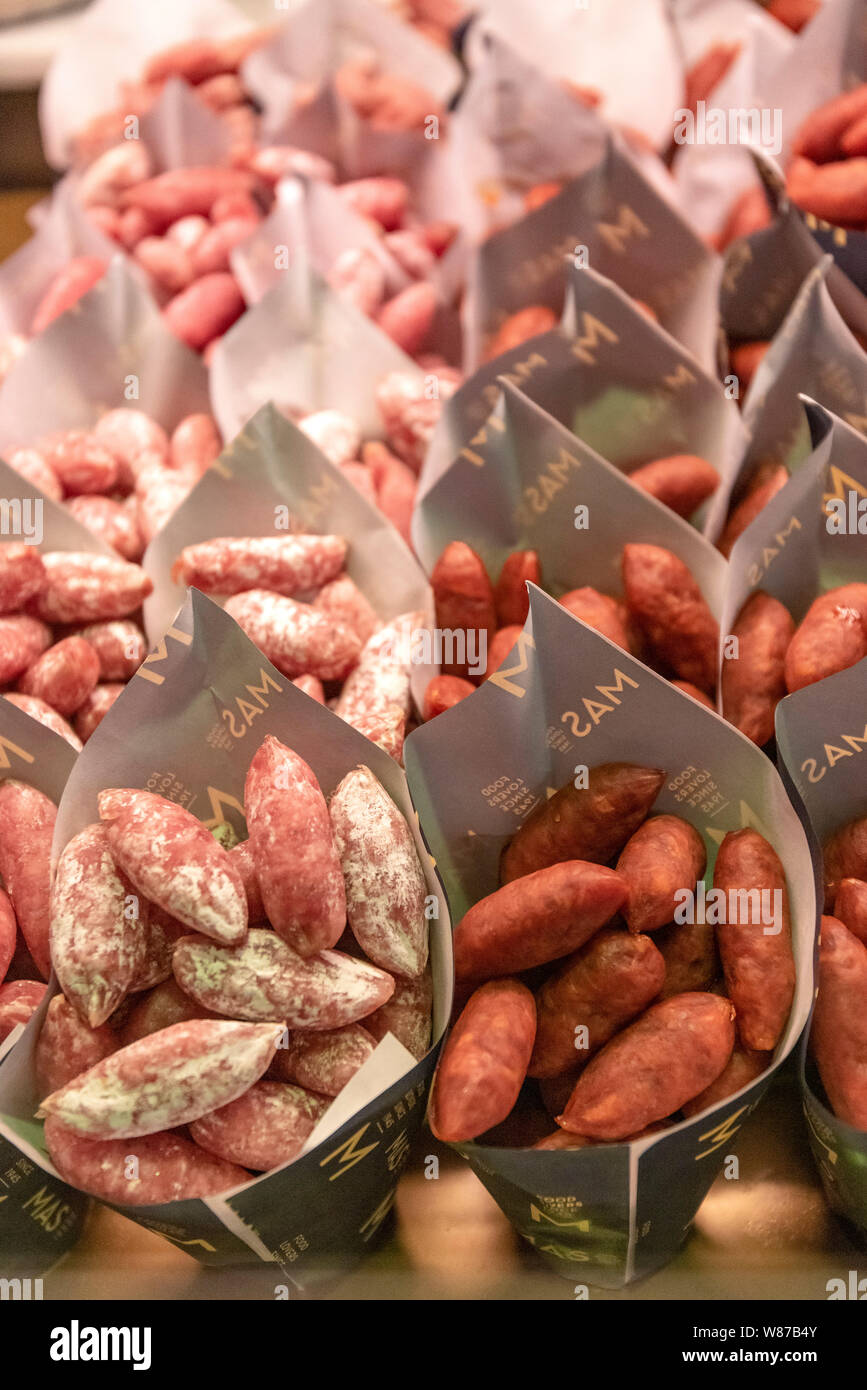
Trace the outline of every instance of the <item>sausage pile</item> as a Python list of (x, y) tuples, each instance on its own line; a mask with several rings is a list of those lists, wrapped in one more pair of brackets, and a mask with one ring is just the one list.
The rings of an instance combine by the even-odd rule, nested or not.
[(100, 416), (92, 430), (65, 430), (11, 451), (5, 461), (52, 500), (64, 503), (71, 514), (127, 561), (139, 562), (147, 545), (221, 451), (222, 441), (213, 417), (204, 413), (191, 414), (179, 422), (170, 437), (158, 422), (134, 407), (117, 407)]
[(774, 735), (776, 703), (785, 696), (851, 667), (867, 657), (867, 584), (858, 582), (831, 588), (815, 599), (797, 628), (784, 603), (760, 590), (745, 603), (733, 624), (732, 635), (738, 641), (738, 658), (724, 661), (722, 677), (722, 707), (725, 718), (760, 747)]
[[(627, 543), (622, 554), (623, 600), (584, 585), (559, 596), (559, 603), (571, 613), (624, 650), (646, 662), (685, 693), (711, 708), (717, 681), (719, 626), (690, 571), (679, 557), (661, 546)], [(481, 558), (466, 544), (455, 540), (441, 553), (432, 573), (437, 629), (466, 633), (465, 655), (471, 651), (487, 653), (486, 668), (473, 684), (467, 658), (444, 664), (442, 674), (429, 683), (425, 696), (425, 718), (430, 718), (457, 704), (500, 667), (519, 636), (528, 613), (527, 582), (543, 585), (540, 561), (536, 551), (514, 551), (507, 559), (494, 586)]]
[(424, 629), (425, 613), (407, 613), (384, 625), (343, 567), (348, 547), (343, 537), (301, 534), (280, 538), (219, 538), (184, 548), (173, 567), (173, 579), (213, 596), (226, 598), (225, 609), (274, 665), (317, 702), (324, 703), (328, 692), (335, 712), (401, 763), (404, 739), (411, 713), (410, 662), (413, 632)]
[(4, 697), (81, 749), (146, 655), (145, 635), (130, 615), (136, 614), (154, 585), (140, 565), (98, 553), (57, 551), (41, 554), (30, 544), (7, 543), (0, 548), (0, 588), (3, 594), (0, 621), (0, 682), (7, 687)]
[[(694, 898), (707, 858), (703, 839), (690, 823), (672, 814), (649, 815), (666, 774), (654, 768), (618, 763), (592, 767), (586, 788), (569, 783), (530, 815), (502, 852), (501, 887), (472, 906), (454, 930), (457, 990), (468, 997), (437, 1066), (430, 1121), (437, 1136), (455, 1142), (481, 1138), (524, 1107), (530, 1114), (541, 1105), (560, 1128), (536, 1141), (533, 1148), (560, 1149), (633, 1139), (700, 1113), (763, 1073), (781, 1037), (794, 999), (795, 975), (785, 871), (772, 845), (753, 829), (727, 833), (715, 861), (713, 884), (725, 901), (716, 926), (709, 911), (678, 918), (678, 904)], [(775, 921), (762, 927), (758, 901), (776, 903)]]
[[(425, 880), (407, 824), (379, 782), (365, 765), (346, 773), (327, 803), (312, 769), (288, 747), (268, 736), (250, 762), (243, 796), (249, 839), (235, 843), (228, 825), (210, 832), (188, 810), (155, 794), (134, 789), (107, 789), (99, 795), (100, 820), (76, 833), (61, 853), (48, 901), (46, 862), (38, 864), (38, 895), (23, 863), (4, 858), (3, 874), (32, 951), (47, 948), (63, 993), (52, 998), (37, 1043), (36, 1066), (47, 1147), (58, 1170), (71, 1184), (106, 1200), (136, 1205), (220, 1193), (295, 1158), (329, 1105), (390, 1032), (419, 1058), (429, 1045), (432, 995), (428, 956)], [(32, 791), (6, 782), (0, 790), (0, 815), (49, 819), (54, 808)], [(45, 986), (29, 982), (0, 1003), (10, 1027)], [(4, 897), (4, 936), (14, 941), (14, 913)], [(137, 1160), (137, 1176), (130, 1180), (129, 1159)]]

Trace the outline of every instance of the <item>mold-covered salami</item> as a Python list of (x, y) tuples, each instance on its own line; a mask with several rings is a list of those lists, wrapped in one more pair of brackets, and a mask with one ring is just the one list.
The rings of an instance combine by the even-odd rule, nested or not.
[(274, 537), (218, 538), (187, 547), (181, 552), (172, 569), (173, 581), (211, 594), (232, 595), (252, 589), (265, 589), (287, 597), (321, 588), (340, 572), (346, 556), (346, 541), (337, 535), (304, 535)]
[(325, 681), (344, 679), (357, 660), (361, 647), (359, 636), (346, 625), (334, 622), (329, 616), (313, 607), (264, 589), (253, 589), (229, 598), (224, 609), (240, 626), (248, 637), (283, 674), (293, 678), (307, 673)]
[(147, 903), (142, 901), (117, 868), (111, 855), (105, 825), (99, 823), (87, 827), (69, 841), (59, 858), (51, 894), (51, 919), (50, 936), (52, 963), (65, 996), (93, 1029), (106, 1021), (128, 991), (145, 961)]
[(246, 1019), (283, 1021), (292, 1029), (333, 1029), (357, 1022), (389, 1000), (394, 990), (394, 979), (380, 968), (337, 951), (326, 951), (305, 960), (271, 930), (253, 927), (240, 947), (222, 947), (204, 937), (183, 937), (174, 950), (173, 967), (176, 980), (184, 991), (204, 1007), (222, 1015)]
[(115, 789), (101, 792), (98, 799), (100, 816), (107, 824), (107, 834), (112, 856), (139, 891), (184, 925), (220, 941), (233, 943), (243, 939), (247, 926), (246, 898), (241, 877), (229, 855), (190, 812), (158, 795), (134, 789)]
[(193, 1122), (189, 1132), (196, 1143), (219, 1158), (258, 1171), (273, 1169), (295, 1158), (330, 1103), (327, 1099), (295, 1085), (265, 1080), (257, 1083), (235, 1101)]
[(298, 1031), (292, 1034), (287, 1049), (278, 1049), (273, 1068), (284, 1080), (294, 1082), (322, 1095), (336, 1096), (373, 1053), (376, 1046), (376, 1039), (360, 1024), (352, 1024), (340, 1029), (315, 1032)]
[(350, 928), (367, 957), (393, 974), (415, 978), (423, 973), (427, 960), (426, 884), (411, 833), (400, 811), (368, 767), (360, 766), (345, 776), (330, 799), (331, 826), (346, 885), (346, 905)]
[(249, 924), (254, 925), (265, 920), (266, 915), (249, 840), (244, 840), (233, 846), (229, 851), (232, 859), (241, 877), (246, 898)]
[(11, 901), (8, 895), (4, 890), (0, 889), (0, 985), (2, 985), (15, 952), (17, 940), (17, 921)]
[(138, 1137), (183, 1125), (237, 1098), (265, 1073), (271, 1061), (280, 1035), (275, 1025), (216, 1020), (193, 1020), (173, 1025), (121, 1049), (43, 1100), (41, 1110), (77, 1133), (95, 1139)]
[(61, 1088), (117, 1050), (120, 1044), (117, 1034), (106, 1023), (94, 1028), (85, 1022), (63, 994), (57, 994), (50, 1001), (40, 1032), (35, 1054), (38, 1093), (41, 1098)]
[(40, 592), (47, 582), (44, 567), (38, 551), (34, 546), (23, 543), (8, 543), (0, 545), (0, 613), (6, 614), (18, 612), (28, 600)]
[(0, 985), (0, 1044), (19, 1025), (25, 1026), (41, 1002), (46, 990), (45, 983), (29, 980), (13, 980)]
[(48, 648), (52, 639), (50, 629), (44, 622), (24, 614), (0, 617), (0, 684), (5, 684), (15, 679)]
[(42, 556), (47, 578), (46, 587), (28, 603), (29, 611), (46, 623), (86, 623), (125, 617), (139, 608), (153, 588), (152, 580), (141, 567), (118, 558), (91, 553), (53, 552)]
[(90, 738), (125, 688), (124, 684), (119, 682), (110, 682), (97, 685), (75, 714), (73, 722), (76, 735), (83, 744)]
[(96, 653), (99, 664), (99, 680), (105, 682), (129, 680), (144, 660), (148, 650), (144, 634), (135, 622), (128, 620), (117, 620), (88, 625), (82, 629), (79, 635), (89, 643)]
[(70, 715), (77, 711), (97, 685), (99, 677), (99, 660), (92, 646), (80, 636), (71, 636), (56, 643), (41, 655), (19, 679), (19, 688), (22, 693), (41, 699), (62, 715)]
[(131, 1139), (92, 1140), (77, 1134), (49, 1116), (45, 1123), (45, 1141), (52, 1161), (60, 1174), (69, 1184), (106, 1202), (127, 1205), (155, 1205), (173, 1201), (217, 1195), (245, 1183), (251, 1175), (247, 1170), (218, 1158), (175, 1133), (159, 1133)]
[(77, 752), (81, 751), (82, 743), (70, 724), (54, 708), (38, 697), (24, 694), (20, 692), (6, 692), (3, 697), (25, 713), (66, 740)]
[(393, 996), (364, 1020), (364, 1028), (379, 1042), (389, 1031), (420, 1061), (430, 1048), (432, 1025), (433, 986), (431, 972), (429, 967), (420, 978), (411, 980), (396, 978)]
[(160, 1031), (176, 1023), (196, 1018), (220, 1017), (201, 1005), (181, 989), (175, 978), (171, 976), (140, 996), (140, 1002), (133, 1001), (119, 1034), (121, 1044), (125, 1046), (146, 1036)]
[(280, 937), (305, 957), (334, 945), (342, 934), (346, 919), (346, 897), (344, 879), (325, 800), (314, 773), (302, 758), (271, 735), (264, 740), (251, 762), (246, 779), (244, 798), (250, 849), (267, 917)]
[(379, 626), (379, 619), (365, 596), (350, 577), (344, 573), (340, 573), (321, 588), (314, 600), (314, 607), (355, 631), (362, 643), (366, 643)]

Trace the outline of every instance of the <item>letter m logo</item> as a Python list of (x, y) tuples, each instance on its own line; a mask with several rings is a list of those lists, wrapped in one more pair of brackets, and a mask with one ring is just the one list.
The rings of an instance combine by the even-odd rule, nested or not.
[(577, 1216), (573, 1214), (562, 1218), (551, 1215), (538, 1207), (535, 1203), (531, 1202), (529, 1208), (531, 1220), (534, 1222), (562, 1229), (569, 1229), (587, 1233), (591, 1228), (591, 1221), (585, 1216)]
[[(853, 492), (862, 497), (867, 497), (867, 488), (859, 482), (841, 470), (837, 465), (831, 464), (829, 468), (829, 479), (831, 486), (830, 490), (823, 495), (823, 510), (827, 509), (828, 503), (833, 499), (839, 499), (846, 500), (848, 492)], [(867, 418), (862, 417), (863, 426), (867, 427)], [(865, 427), (862, 432), (867, 432)]]
[(603, 240), (611, 250), (621, 255), (627, 248), (627, 243), (634, 237), (645, 239), (649, 237), (650, 233), (648, 228), (628, 205), (622, 204), (617, 211), (616, 222), (605, 222), (600, 220), (597, 225), (597, 229)]
[(699, 1136), (699, 1144), (710, 1144), (695, 1155), (695, 1162), (708, 1156), (722, 1146), (731, 1142), (741, 1126), (742, 1118), (748, 1110), (749, 1106), (743, 1106), (738, 1110), (727, 1117), (718, 1125)]
[(217, 1253), (216, 1247), (203, 1238), (197, 1238), (185, 1239), (161, 1229), (158, 1233), (175, 1244), (180, 1247), (189, 1247), (198, 1246), (210, 1253)]
[(338, 1147), (321, 1160), (319, 1166), (323, 1167), (334, 1159), (338, 1159), (338, 1167), (328, 1176), (331, 1182), (341, 1176), (357, 1163), (361, 1161), (379, 1145), (378, 1140), (364, 1147), (359, 1147), (360, 1142), (369, 1127), (369, 1123), (366, 1123)]
[(34, 763), (35, 759), (33, 755), (4, 737), (0, 735), (0, 769), (4, 770), (12, 767), (8, 753), (14, 753), (24, 762), (30, 764)]
[(526, 693), (525, 687), (515, 683), (509, 678), (525, 673), (529, 666), (528, 650), (535, 650), (535, 644), (533, 638), (523, 631), (518, 637), (516, 643), (518, 658), (514, 665), (500, 669), (492, 674), (488, 679), (488, 683), (497, 685), (508, 693), (522, 699)]
[(696, 377), (690, 370), (685, 363), (679, 363), (674, 371), (666, 375), (663, 379), (663, 383), (670, 391), (675, 392), (682, 387), (691, 385), (695, 383)]
[(211, 816), (202, 822), (206, 828), (211, 829), (229, 819), (226, 813), (227, 807), (239, 813), (242, 819), (245, 815), (244, 805), (236, 798), (228, 793), (209, 785), (206, 789), (209, 801)]
[(579, 332), (571, 348), (572, 354), (587, 365), (595, 365), (596, 361), (595, 350), (603, 338), (607, 343), (615, 344), (619, 342), (618, 335), (599, 319), (585, 311), (581, 311)]
[(138, 669), (135, 674), (157, 685), (163, 684), (165, 680), (165, 675), (148, 668), (166, 660), (168, 656), (167, 639), (171, 638), (184, 646), (190, 646), (193, 638), (188, 634), (174, 627), (170, 627)]

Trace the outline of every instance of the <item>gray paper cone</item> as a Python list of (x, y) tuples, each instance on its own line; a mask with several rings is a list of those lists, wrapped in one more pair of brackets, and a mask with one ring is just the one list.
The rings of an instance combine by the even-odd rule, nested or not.
[[(243, 789), (248, 763), (266, 735), (273, 734), (309, 761), (327, 796), (348, 770), (362, 763), (370, 767), (407, 820), (418, 849), (432, 905), (431, 955), (434, 980), (433, 1047), (419, 1063), (389, 1034), (318, 1124), (308, 1149), (293, 1162), (220, 1197), (117, 1209), (210, 1265), (263, 1261), (274, 1265), (275, 1281), (306, 1289), (345, 1270), (366, 1252), (390, 1210), (398, 1178), (419, 1130), (440, 1039), (451, 1008), (452, 972), (448, 910), (418, 828), (402, 769), (340, 719), (295, 688), (266, 661), (233, 620), (196, 591), (88, 743), (62, 799), (54, 841), (55, 857), (76, 832), (97, 818), (97, 793), (106, 785), (151, 788), (185, 806), (209, 827), (227, 819), (243, 835)], [(36, 1026), (29, 1028), (0, 1071), (0, 1136), (39, 1163), (42, 1181), (55, 1176), (32, 1118), (36, 1105), (33, 1071)]]
[(791, 1014), (768, 1073), (695, 1119), (640, 1141), (558, 1152), (505, 1149), (477, 1142), (457, 1146), (518, 1230), (560, 1274), (571, 1280), (618, 1288), (659, 1268), (676, 1253), (710, 1184), (735, 1147), (738, 1128), (757, 1105), (773, 1073), (796, 1044), (812, 1004), (816, 899), (809, 841), (769, 760), (735, 730), (636, 662), (531, 586), (530, 617), (511, 659), (473, 695), (413, 733), (406, 744), (406, 775), (457, 922), (469, 906), (497, 887), (500, 850), (532, 809), (582, 767), (623, 760), (665, 769), (667, 777), (653, 810), (686, 817), (705, 838), (710, 870), (725, 832), (751, 825), (770, 840), (782, 859), (788, 880), (798, 981)]

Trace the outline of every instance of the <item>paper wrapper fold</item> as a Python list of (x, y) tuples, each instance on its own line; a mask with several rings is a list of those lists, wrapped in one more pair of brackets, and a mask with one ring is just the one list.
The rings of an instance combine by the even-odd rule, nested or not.
[(803, 398), (798, 407), (803, 413), (804, 429), (816, 441), (812, 451), (782, 489), (766, 505), (733, 546), (729, 564), (722, 625), (723, 634), (730, 633), (741, 608), (755, 592), (764, 591), (784, 604), (798, 624), (815, 598), (829, 588), (865, 579), (865, 537), (856, 531), (837, 534), (829, 530), (829, 502), (833, 497), (848, 505), (851, 493), (857, 505), (867, 499), (867, 442), (861, 435), (818, 405)]
[(670, 139), (672, 94), (681, 91), (683, 74), (675, 37), (662, 0), (647, 0), (638, 7), (627, 0), (611, 0), (604, 5), (576, 4), (574, 0), (546, 0), (544, 7), (529, 7), (521, 0), (489, 0), (481, 9), (479, 24), (471, 31), (468, 55), (471, 66), (476, 60), (476, 44), (493, 32), (546, 74), (595, 90), (600, 94), (606, 119), (642, 131), (657, 148), (664, 149)]
[(151, 296), (131, 272), (128, 264), (118, 255), (97, 285), (28, 345), (7, 376), (0, 391), (0, 450), (33, 444), (41, 437), (56, 430), (92, 428), (105, 411), (124, 406), (141, 410), (159, 422), (170, 433), (187, 414), (210, 411), (207, 371), (199, 358), (167, 329)]
[[(798, 128), (809, 113), (866, 75), (862, 0), (828, 0), (796, 36), (752, 5), (736, 7), (728, 0), (677, 0), (673, 8), (674, 23), (688, 41), (691, 64), (715, 42), (740, 42), (740, 53), (706, 99), (709, 111), (769, 113), (776, 129), (771, 129), (774, 157), (786, 166)], [(756, 181), (747, 144), (714, 142), (679, 145), (672, 167), (685, 208), (689, 208), (697, 229), (708, 235), (718, 232), (738, 195)]]
[[(675, 551), (693, 573), (712, 610), (721, 613), (727, 565), (717, 551), (688, 523), (628, 481), (627, 477), (504, 378), (499, 401), (486, 424), (484, 440), (463, 451), (424, 498), (414, 518), (414, 541), (419, 558), (429, 573), (445, 546), (455, 539), (465, 540), (481, 555), (494, 581), (510, 551), (533, 548), (539, 554), (545, 588), (556, 597), (575, 587), (590, 585), (607, 593), (621, 593), (620, 559), (625, 543), (649, 543)], [(576, 526), (576, 510), (588, 508), (587, 526)]]
[[(755, 156), (755, 162), (771, 201), (774, 218), (770, 225), (748, 236), (736, 239), (726, 251), (719, 306), (723, 329), (732, 341), (768, 340), (779, 330), (809, 272), (821, 263), (827, 252), (808, 228), (803, 213), (786, 198), (782, 173), (771, 159)], [(835, 260), (824, 277), (828, 292), (849, 328), (863, 335), (867, 334), (867, 299)]]
[[(296, 286), (312, 273), (326, 280), (342, 253), (351, 250), (364, 251), (374, 258), (382, 270), (387, 300), (415, 283), (393, 256), (370, 221), (352, 210), (334, 186), (320, 180), (289, 178), (278, 183), (273, 210), (230, 255), (232, 269), (248, 304), (253, 306), (289, 275)], [(452, 363), (461, 361), (460, 323), (454, 302), (463, 280), (464, 250), (459, 237), (441, 259), (435, 261), (426, 279), (438, 291), (439, 303), (438, 313), (426, 340), (426, 352), (439, 353)], [(287, 270), (284, 259), (290, 261), (291, 269)]]
[[(827, 505), (832, 497), (848, 499), (850, 492), (862, 507), (867, 496), (867, 440), (814, 402), (804, 402), (814, 450), (783, 489), (767, 505), (733, 548), (726, 618), (729, 625), (750, 594), (760, 587), (783, 602), (799, 622), (813, 598), (829, 587), (864, 579), (865, 539), (856, 533), (829, 534)], [(867, 811), (867, 787), (861, 757), (867, 737), (867, 659), (855, 666), (797, 691), (779, 702), (776, 713), (777, 762), (813, 845), (817, 892), (822, 902), (823, 880), (820, 846), (834, 830)], [(851, 1222), (859, 1242), (867, 1250), (867, 1133), (857, 1131), (830, 1112), (815, 1067), (809, 1062), (806, 1035), (799, 1057), (804, 1107), (810, 1143), (830, 1205)]]
[(812, 449), (807, 421), (798, 399), (799, 393), (815, 399), (863, 433), (867, 430), (864, 402), (867, 389), (867, 357), (835, 305), (826, 279), (834, 270), (829, 257), (824, 257), (808, 274), (752, 380), (743, 407), (743, 422), (750, 438), (739, 465), (711, 501), (706, 534), (718, 539), (731, 506), (739, 501), (746, 486), (759, 467), (772, 464), (785, 466), (790, 473), (800, 468)]
[(608, 129), (597, 113), (572, 96), (555, 78), (536, 67), (493, 31), (480, 36), (472, 29), (474, 60), (456, 109), (450, 120), (449, 139), (457, 171), (456, 188), (460, 198), (460, 223), (476, 244), (495, 228), (513, 223), (524, 214), (524, 196), (537, 184), (575, 178), (603, 158)]
[(68, 177), (57, 185), (33, 236), (0, 265), (0, 335), (15, 334), (29, 337), (35, 312), (52, 281), (71, 259), (82, 256), (99, 257), (107, 263), (118, 253), (117, 245), (100, 231), (77, 200), (74, 178)]
[(705, 373), (688, 351), (638, 309), (621, 289), (592, 269), (572, 267), (569, 301), (561, 328), (534, 338), (480, 368), (446, 401), (421, 474), (418, 503), (424, 507), (427, 494), (463, 450), (469, 458), (486, 441), (486, 423), (499, 395), (500, 379), (508, 380), (586, 444), (624, 472), (640, 463), (678, 453), (695, 453), (707, 459), (719, 471), (723, 488), (734, 475), (747, 437), (734, 401), (727, 399), (722, 384)]
[[(345, 179), (384, 174), (414, 177), (413, 166), (427, 158), (427, 153), (436, 142), (420, 131), (379, 130), (363, 119), (337, 91), (332, 78), (343, 62), (368, 55), (380, 58), (386, 72), (394, 72), (426, 89), (440, 106), (446, 106), (459, 88), (462, 72), (455, 58), (371, 0), (311, 0), (295, 8), (274, 38), (248, 58), (242, 68), (244, 83), (262, 109), (263, 136), (266, 142), (293, 144), (312, 151), (336, 163)], [(311, 101), (309, 84), (318, 84)]]
[(210, 364), (212, 408), (225, 440), (233, 438), (260, 406), (271, 400), (280, 409), (310, 413), (323, 409), (336, 409), (356, 420), (365, 437), (381, 437), (384, 428), (375, 404), (375, 390), (384, 376), (393, 371), (405, 371), (420, 377), (422, 371), (372, 321), (333, 291), (312, 270), (305, 258), (296, 258), (282, 274), (279, 282), (220, 339)]
[(72, 138), (97, 116), (118, 106), (120, 83), (138, 81), (149, 58), (179, 43), (204, 36), (220, 40), (252, 28), (242, 8), (226, 0), (125, 0), (96, 0), (77, 21), (74, 30), (50, 65), (41, 88), (39, 113), (42, 142), (48, 161), (58, 169), (70, 164)]
[(540, 304), (560, 314), (569, 282), (570, 257), (577, 254), (600, 275), (611, 279), (630, 295), (647, 303), (664, 329), (685, 346), (706, 371), (714, 371), (716, 355), (716, 310), (722, 266), (719, 257), (697, 236), (679, 210), (647, 178), (625, 142), (609, 133), (601, 144), (596, 161), (545, 203), (483, 241), (470, 263), (468, 302), (465, 309), (467, 371), (477, 368), (499, 326), (511, 313)]
[(168, 627), (185, 597), (185, 589), (172, 581), (171, 570), (183, 547), (220, 536), (281, 536), (293, 530), (343, 536), (348, 542), (346, 571), (384, 621), (410, 611), (432, 611), (432, 595), (420, 566), (392, 525), (319, 450), (306, 435), (269, 404), (262, 407), (214, 463), (148, 547), (143, 562), (155, 585), (143, 608), (149, 640), (156, 641)]
[(230, 139), (227, 124), (195, 95), (195, 89), (181, 79), (173, 78), (168, 80), (156, 101), (140, 119), (140, 136), (152, 158), (155, 175), (169, 170), (204, 166), (221, 166), (229, 161)]

